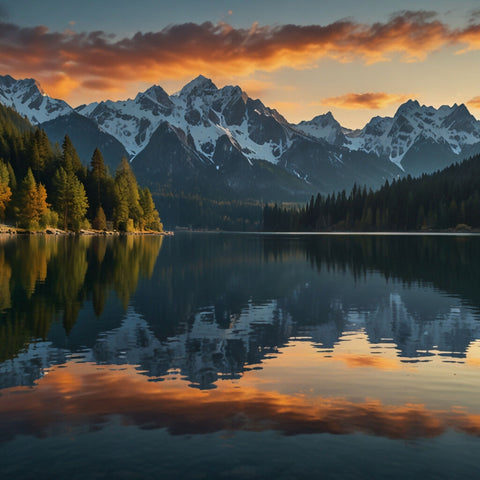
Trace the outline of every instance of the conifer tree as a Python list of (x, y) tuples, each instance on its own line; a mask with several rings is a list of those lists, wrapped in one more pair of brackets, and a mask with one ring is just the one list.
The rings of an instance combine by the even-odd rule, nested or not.
[(62, 228), (66, 230), (68, 226), (69, 215), (70, 197), (71, 197), (69, 185), (69, 179), (66, 171), (61, 166), (56, 172), (53, 180), (56, 192), (56, 196), (55, 207), (58, 214), (60, 218)]
[(104, 180), (107, 174), (107, 169), (104, 160), (103, 156), (98, 148), (95, 148), (94, 152), (92, 156), (91, 165), (91, 172), (92, 178), (98, 181)]
[(41, 182), (37, 186), (37, 196), (36, 201), (37, 215), (38, 213), (40, 227), (52, 226), (56, 226), (58, 218), (57, 216), (53, 214), (49, 208), (50, 206), (47, 202), (47, 192), (45, 187)]
[(123, 157), (116, 173), (114, 186), (115, 196), (115, 223), (120, 230), (125, 230), (129, 229), (129, 219), (133, 220), (134, 226), (138, 229), (143, 212), (140, 203), (139, 191), (136, 179), (131, 169), (127, 159)]
[(2, 162), (0, 162), (0, 219), (4, 218), (7, 206), (11, 199), (12, 193), (11, 189), (9, 185), (10, 179), (9, 171), (6, 165)]
[(28, 157), (28, 162), (32, 170), (37, 181), (48, 181), (52, 174), (54, 156), (52, 150), (49, 139), (44, 130), (39, 129), (37, 128), (33, 133), (29, 148)]
[(20, 189), (19, 219), (22, 227), (29, 228), (38, 228), (40, 218), (38, 214), (38, 195), (37, 186), (31, 168), (29, 168), (25, 177), (22, 182)]
[(159, 214), (155, 207), (152, 196), (149, 189), (146, 187), (139, 190), (140, 198), (140, 205), (142, 209), (143, 213), (141, 220), (141, 227), (142, 229), (146, 228), (152, 230), (158, 231), (162, 231), (163, 227), (160, 220)]
[(86, 215), (88, 208), (88, 200), (85, 189), (83, 185), (76, 176), (73, 177), (72, 194), (72, 202), (70, 211), (71, 213), (71, 221), (72, 227), (74, 231), (79, 231), (86, 223)]
[(17, 186), (16, 176), (10, 162), (8, 162), (6, 166), (7, 166), (8, 173), (9, 177), (9, 185), (12, 191), (16, 190)]
[(54, 183), (56, 190), (56, 209), (61, 219), (62, 225), (65, 230), (71, 227), (76, 231), (80, 229), (85, 220), (85, 216), (88, 208), (88, 201), (84, 186), (72, 172), (67, 172), (64, 168), (59, 168), (56, 173), (54, 179)]
[(107, 169), (102, 155), (99, 149), (96, 148), (93, 154), (91, 161), (87, 184), (90, 207), (92, 217), (98, 210), (98, 209), (102, 204), (102, 197), (107, 196), (107, 188), (106, 184), (107, 174)]
[(62, 156), (61, 160), (62, 166), (68, 174), (73, 173), (83, 181), (85, 177), (85, 170), (81, 162), (77, 152), (75, 148), (68, 135), (65, 135), (63, 144), (62, 145)]
[(106, 218), (105, 213), (102, 207), (100, 206), (97, 211), (97, 213), (92, 223), (93, 228), (97, 230), (105, 230), (107, 227)]

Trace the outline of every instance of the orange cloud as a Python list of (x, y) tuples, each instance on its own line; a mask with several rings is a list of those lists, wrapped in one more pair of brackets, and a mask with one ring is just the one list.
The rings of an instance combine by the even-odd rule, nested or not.
[(384, 23), (364, 24), (349, 20), (342, 20), (326, 25), (293, 25), (263, 26), (256, 24), (247, 29), (233, 27), (223, 22), (216, 24), (209, 22), (201, 24), (188, 23), (170, 26), (157, 32), (139, 32), (130, 37), (118, 38), (101, 31), (86, 33), (49, 31), (45, 26), (23, 27), (9, 23), (0, 23), (0, 69), (14, 76), (34, 76), (43, 83), (51, 95), (59, 95), (51, 75), (64, 75), (88, 88), (112, 81), (124, 87), (129, 83), (148, 82), (191, 77), (201, 73), (219, 78), (234, 76), (247, 76), (257, 71), (272, 71), (284, 67), (300, 69), (312, 67), (323, 57), (345, 62), (358, 59), (368, 64), (400, 57), (403, 62), (421, 61), (433, 52), (447, 46), (457, 46), (467, 50), (480, 49), (480, 24), (471, 23), (463, 29), (454, 29), (438, 20), (434, 12), (406, 12), (397, 13)]
[(324, 105), (347, 109), (380, 109), (395, 103), (400, 103), (412, 97), (411, 95), (395, 94), (390, 94), (383, 92), (378, 92), (374, 93), (368, 92), (370, 93), (348, 93), (340, 96), (325, 98), (320, 103)]
[(113, 416), (120, 418), (124, 424), (136, 425), (142, 428), (167, 428), (171, 434), (197, 434), (224, 431), (255, 431), (274, 430), (287, 435), (322, 433), (342, 434), (361, 433), (397, 439), (428, 438), (438, 436), (451, 429), (478, 436), (480, 432), (480, 416), (458, 408), (447, 410), (433, 410), (417, 404), (387, 405), (375, 400), (359, 402), (353, 402), (343, 398), (313, 397), (283, 394), (279, 392), (262, 390), (254, 385), (245, 385), (240, 389), (234, 384), (226, 382), (213, 391), (204, 391), (188, 388), (186, 382), (180, 381), (149, 382), (147, 377), (138, 374), (134, 367), (128, 366), (120, 370), (113, 366), (105, 366), (103, 371), (95, 364), (69, 364), (61, 368), (54, 368), (33, 387), (19, 387), (3, 390), (0, 399), (0, 442), (12, 439), (17, 435), (26, 434), (41, 436), (78, 426), (93, 425), (99, 429)]
[(467, 102), (467, 105), (471, 106), (473, 108), (480, 108), (480, 96), (476, 96)]
[(50, 88), (55, 92), (56, 96), (63, 98), (69, 95), (70, 92), (79, 86), (80, 82), (73, 77), (67, 75), (62, 73), (58, 73), (51, 76), (48, 83)]

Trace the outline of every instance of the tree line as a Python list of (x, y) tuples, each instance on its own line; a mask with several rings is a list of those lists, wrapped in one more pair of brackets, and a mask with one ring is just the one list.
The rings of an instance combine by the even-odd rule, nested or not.
[(441, 171), (415, 178), (408, 176), (390, 182), (386, 181), (383, 187), (376, 191), (355, 185), (348, 195), (345, 190), (335, 194), (323, 195), (319, 194), (302, 207), (266, 205), (263, 212), (263, 228), (268, 231), (394, 231), (443, 230), (459, 228), (480, 228), (480, 154), (462, 162), (454, 164)]
[(189, 227), (193, 229), (213, 229), (247, 231), (259, 231), (262, 227), (262, 219), (263, 203), (259, 201), (218, 200), (204, 197), (198, 194), (181, 192), (175, 192), (165, 189), (159, 191), (151, 190), (156, 204), (169, 223), (172, 228), (176, 226)]
[(87, 228), (105, 230), (107, 225), (120, 231), (148, 230), (161, 231), (163, 227), (148, 188), (140, 188), (126, 158), (122, 159), (113, 177), (109, 172), (99, 149), (95, 149), (88, 168), (83, 165), (70, 138), (66, 135), (62, 144), (52, 146), (45, 132), (39, 128), (35, 129), (12, 109), (0, 105), (0, 219), (30, 230), (35, 230), (54, 227), (75, 231)]

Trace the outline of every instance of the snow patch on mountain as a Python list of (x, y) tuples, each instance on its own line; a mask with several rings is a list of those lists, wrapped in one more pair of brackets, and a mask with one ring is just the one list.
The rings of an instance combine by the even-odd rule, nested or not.
[(122, 143), (130, 155), (134, 156), (147, 145), (152, 135), (159, 125), (168, 118), (172, 111), (172, 104), (166, 92), (160, 86), (154, 86), (143, 92), (139, 93), (135, 98), (122, 101), (104, 101), (81, 106), (76, 108), (76, 112), (95, 121), (103, 131), (110, 134)]
[(326, 114), (317, 116), (309, 121), (303, 121), (296, 125), (295, 126), (297, 129), (315, 138), (323, 139), (332, 145), (344, 144), (346, 141), (343, 128), (333, 116), (331, 112), (327, 112)]
[(8, 75), (5, 76), (0, 76), (0, 102), (5, 105), (13, 108), (21, 115), (27, 117), (32, 124), (39, 124), (70, 113), (74, 110), (63, 100), (54, 99), (46, 95), (39, 83), (32, 79), (17, 80)]
[(363, 151), (387, 158), (401, 168), (403, 158), (416, 143), (423, 141), (431, 141), (441, 144), (446, 144), (454, 154), (460, 155), (466, 147), (480, 142), (480, 123), (469, 112), (465, 105), (442, 106), (437, 109), (431, 106), (420, 105), (417, 100), (410, 100), (399, 107), (394, 117), (373, 117), (361, 131), (354, 131), (343, 129), (330, 113), (316, 117), (310, 121), (297, 124), (296, 128), (316, 138), (325, 140), (331, 144), (340, 144), (339, 139), (343, 138), (342, 145), (352, 151)]
[[(209, 79), (201, 75), (189, 82), (177, 94), (169, 95), (159, 85), (154, 85), (132, 99), (120, 101), (103, 101), (80, 106), (74, 110), (64, 101), (50, 98), (33, 79), (16, 80), (7, 75), (0, 78), (0, 102), (15, 109), (35, 124), (41, 124), (61, 116), (75, 112), (94, 121), (100, 130), (111, 135), (123, 145), (132, 159), (145, 149), (160, 126), (167, 124), (184, 146), (203, 162), (218, 163), (217, 167), (222, 168), (221, 155), (216, 151), (220, 140), (226, 136), (229, 142), (226, 146), (230, 152), (237, 151), (252, 165), (257, 160), (265, 160), (275, 164), (296, 161), (288, 152), (304, 157), (307, 151), (311, 152), (307, 170), (316, 167), (319, 158), (339, 167), (343, 165), (342, 153), (363, 152), (393, 163), (403, 170), (402, 162), (408, 153), (419, 151), (428, 156), (429, 149), (440, 144), (444, 152), (447, 146), (454, 155), (462, 155), (467, 148), (480, 142), (480, 123), (469, 112), (465, 105), (442, 106), (438, 109), (421, 105), (415, 100), (410, 100), (399, 107), (393, 117), (374, 117), (360, 130), (350, 130), (342, 127), (330, 112), (293, 126), (275, 110), (268, 108), (259, 100), (253, 100), (237, 86), (226, 86), (220, 89)], [(295, 168), (293, 173), (304, 179), (308, 177), (308, 173)], [(403, 162), (406, 166), (412, 156)]]
[(154, 86), (144, 92), (138, 94), (136, 98), (118, 102), (108, 101), (77, 107), (77, 112), (92, 119), (106, 132), (113, 136), (122, 143), (133, 158), (145, 148), (156, 129), (164, 122), (168, 122), (172, 127), (181, 130), (202, 156), (212, 163), (217, 139), (226, 134), (233, 144), (250, 162), (256, 159), (261, 159), (276, 163), (282, 154), (290, 146), (289, 133), (285, 133), (284, 138), (279, 142), (272, 140), (263, 141), (254, 139), (255, 135), (261, 138), (265, 131), (265, 127), (261, 122), (270, 117), (276, 121), (283, 121), (285, 131), (290, 129), (287, 122), (276, 111), (268, 109), (258, 101), (258, 108), (254, 109), (254, 116), (248, 107), (253, 103), (239, 87), (226, 86), (219, 90), (210, 79), (199, 76), (183, 87), (180, 92), (169, 97), (160, 86)]
[(373, 119), (365, 128), (361, 137), (363, 141), (358, 144), (359, 149), (369, 152), (373, 151), (379, 155), (387, 155), (391, 161), (400, 165), (402, 160), (411, 147), (419, 140), (432, 140), (438, 143), (446, 142), (454, 154), (460, 154), (466, 146), (480, 142), (480, 123), (468, 111), (465, 105), (442, 106), (438, 110), (433, 107), (422, 106), (416, 101), (411, 100), (400, 106), (393, 118)]

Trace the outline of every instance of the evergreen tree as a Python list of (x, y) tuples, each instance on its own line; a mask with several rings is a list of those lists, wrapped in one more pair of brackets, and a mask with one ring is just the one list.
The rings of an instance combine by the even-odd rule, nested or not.
[(38, 228), (40, 217), (38, 213), (38, 192), (36, 183), (31, 169), (29, 168), (25, 177), (22, 182), (20, 189), (20, 196), (19, 215), (20, 225), (26, 228)]
[(54, 183), (56, 194), (55, 207), (60, 219), (62, 228), (65, 230), (68, 228), (69, 212), (70, 200), (71, 196), (69, 182), (69, 178), (67, 172), (61, 166), (56, 172), (54, 178)]
[(14, 171), (10, 162), (7, 163), (7, 167), (9, 178), (9, 185), (12, 191), (17, 189), (17, 185), (16, 177)]
[(127, 231), (133, 228), (139, 228), (141, 218), (143, 214), (140, 202), (140, 198), (139, 191), (136, 179), (131, 169), (127, 159), (123, 157), (116, 173), (114, 186), (115, 198), (115, 212), (114, 219), (118, 229)]
[(56, 173), (54, 178), (54, 182), (56, 189), (56, 208), (61, 220), (63, 229), (67, 230), (71, 226), (76, 232), (80, 229), (85, 221), (85, 217), (88, 207), (88, 201), (84, 186), (72, 172), (66, 172), (63, 168), (59, 168)]
[(89, 199), (92, 210), (96, 212), (101, 205), (102, 190), (104, 189), (107, 175), (107, 171), (102, 154), (98, 148), (96, 148), (91, 159), (91, 166), (89, 174)]
[(105, 230), (107, 227), (106, 218), (105, 213), (102, 207), (100, 206), (97, 211), (97, 213), (92, 223), (93, 228), (97, 230)]
[(78, 231), (84, 226), (88, 226), (88, 222), (86, 220), (86, 215), (88, 208), (88, 200), (85, 189), (82, 183), (74, 175), (73, 179), (72, 192), (72, 200), (70, 212), (71, 212), (71, 224), (74, 231)]
[(163, 231), (163, 226), (161, 223), (158, 211), (156, 210), (154, 202), (149, 189), (146, 187), (138, 191), (140, 196), (139, 200), (143, 213), (141, 220), (141, 229), (145, 229), (144, 228), (156, 231)]
[(10, 186), (10, 178), (9, 171), (7, 167), (4, 163), (0, 161), (0, 219), (4, 219), (6, 208), (10, 201), (12, 196), (12, 192)]
[[(146, 191), (140, 193), (135, 177), (127, 160), (123, 159), (114, 179), (108, 172), (99, 149), (94, 151), (88, 176), (86, 168), (82, 166), (80, 159), (70, 138), (66, 134), (61, 149), (57, 144), (52, 148), (45, 131), (31, 126), (26, 119), (18, 115), (14, 110), (0, 105), (0, 160), (0, 192), (0, 217), (17, 221), (29, 228), (48, 225), (56, 225), (60, 215), (60, 224), (66, 229), (73, 228), (77, 230), (86, 222), (85, 206), (89, 204), (88, 217), (91, 221), (100, 215), (97, 219), (103, 225), (103, 216), (114, 220), (119, 229), (161, 228), (161, 224), (150, 193)], [(465, 212), (469, 211), (470, 204), (465, 202)], [(54, 211), (50, 210), (48, 200), (54, 205)], [(99, 214), (102, 207), (103, 215)]]
[(63, 144), (62, 145), (62, 153), (61, 162), (62, 166), (68, 174), (72, 173), (82, 180), (86, 179), (85, 178), (85, 169), (82, 164), (75, 148), (68, 135), (65, 135)]

